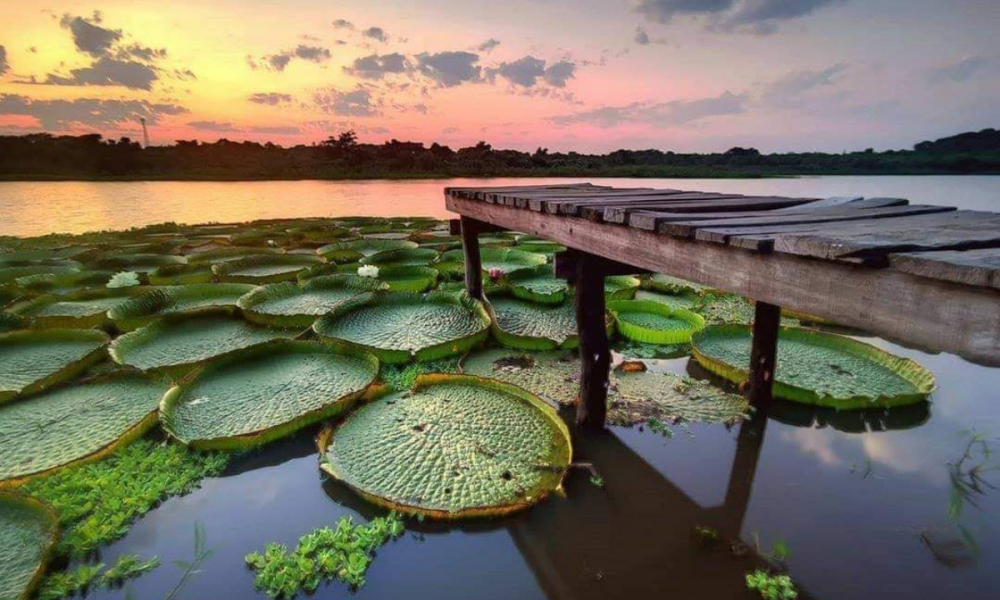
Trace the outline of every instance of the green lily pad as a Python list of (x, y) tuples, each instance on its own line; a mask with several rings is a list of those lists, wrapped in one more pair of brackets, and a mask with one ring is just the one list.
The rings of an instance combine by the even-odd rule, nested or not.
[(74, 258), (86, 252), (87, 248), (79, 246), (69, 246), (61, 248), (22, 249), (4, 252), (0, 252), (0, 266), (22, 266), (33, 263), (40, 263), (70, 259)]
[(159, 267), (148, 273), (149, 284), (157, 286), (178, 285), (206, 283), (212, 282), (214, 276), (211, 265), (206, 263), (182, 264)]
[(572, 303), (568, 302), (561, 305), (539, 304), (501, 294), (489, 296), (492, 320), (491, 329), (496, 340), (507, 347), (536, 350), (546, 350), (575, 347), (578, 343), (575, 309)]
[[(855, 409), (896, 406), (923, 401), (936, 388), (933, 374), (914, 361), (893, 355), (875, 347), (846, 337), (801, 328), (781, 327), (779, 333), (776, 371), (774, 375), (774, 396), (793, 401), (842, 409)], [(736, 383), (741, 383), (747, 379), (752, 338), (750, 327), (741, 325), (721, 325), (707, 328), (692, 338), (693, 355), (701, 365), (711, 372)]]
[(501, 515), (525, 509), (561, 487), (561, 482), (573, 457), (568, 429), (552, 408), (530, 393), (497, 381), (460, 375), (421, 375), (411, 391), (388, 395), (358, 409), (333, 431), (320, 436), (321, 468), (336, 480), (342, 482), (373, 503), (405, 512), (445, 519)]
[(438, 280), (438, 271), (433, 268), (421, 266), (403, 266), (389, 265), (379, 267), (378, 280), (388, 285), (390, 291), (401, 292), (422, 293), (431, 289)]
[(364, 292), (388, 290), (388, 286), (377, 280), (344, 274), (314, 278), (301, 285), (291, 282), (285, 282), (259, 287), (239, 299), (238, 304), (247, 320), (264, 325), (304, 329), (310, 327), (317, 318), (328, 313), (344, 302)]
[(302, 331), (272, 329), (252, 324), (234, 316), (223, 313), (214, 314), (207, 312), (199, 315), (169, 315), (115, 339), (109, 350), (112, 359), (119, 364), (144, 370), (163, 369), (179, 372), (190, 366), (259, 344), (282, 338), (292, 338)]
[(710, 289), (705, 286), (667, 275), (657, 273), (652, 275), (647, 279), (643, 280), (642, 288), (668, 294), (693, 294), (698, 295), (702, 294)]
[(188, 257), (188, 262), (192, 264), (201, 264), (210, 263), (214, 264), (233, 261), (260, 255), (271, 256), (284, 254), (281, 249), (264, 247), (236, 246), (228, 246), (219, 248), (212, 248), (199, 252), (192, 253)]
[(66, 275), (80, 272), (79, 267), (69, 266), (47, 265), (37, 265), (35, 266), (22, 266), (4, 267), (0, 268), (0, 285), (11, 283), (21, 278), (38, 275)]
[(559, 252), (567, 251), (567, 247), (557, 243), (544, 241), (528, 241), (524, 242), (518, 241), (516, 249), (540, 254), (553, 255)]
[[(510, 248), (502, 248), (482, 247), (480, 251), (482, 269), (486, 272), (497, 269), (504, 274), (510, 274), (518, 270), (531, 268), (546, 264), (549, 260), (545, 255), (532, 253)], [(462, 250), (453, 250), (442, 254), (441, 262), (464, 263), (464, 255)]]
[(356, 252), (364, 256), (369, 256), (386, 250), (401, 249), (414, 249), (419, 246), (414, 242), (406, 240), (388, 240), (361, 239), (357, 240), (333, 243), (319, 248), (315, 251), (318, 255), (324, 256), (335, 251), (351, 251)]
[(661, 303), (673, 308), (695, 311), (698, 307), (701, 299), (697, 296), (689, 293), (674, 294), (638, 289), (635, 294), (634, 299), (638, 301), (649, 301)]
[(640, 285), (640, 281), (637, 277), (631, 276), (607, 276), (604, 282), (606, 300), (628, 300), (633, 298)]
[(308, 268), (323, 263), (319, 257), (306, 255), (286, 255), (256, 255), (241, 259), (213, 265), (213, 271), (221, 282), (263, 284), (274, 283), (296, 279), (298, 274)]
[(346, 411), (376, 378), (379, 369), (376, 357), (365, 353), (339, 353), (319, 342), (279, 341), (239, 352), (209, 365), (194, 377), (171, 389), (163, 399), (161, 416), (164, 427), (168, 433), (183, 443), (201, 449), (239, 449), (259, 445), (286, 435), (298, 429)]
[(0, 405), (0, 485), (15, 482), (81, 461), (96, 459), (141, 436), (157, 423), (157, 410), (166, 388), (136, 373), (118, 372), (80, 384), (57, 387), (25, 400)]
[(622, 335), (631, 340), (644, 343), (668, 345), (689, 343), (692, 334), (704, 328), (705, 322), (701, 316), (693, 312), (672, 307), (660, 302), (637, 300), (612, 300), (607, 307), (615, 319), (617, 328)]
[(426, 266), (434, 261), (439, 257), (439, 253), (433, 249), (425, 248), (404, 248), (400, 249), (385, 250), (362, 258), (359, 262), (366, 265), (377, 265)]
[(505, 280), (506, 286), (510, 289), (512, 294), (527, 301), (546, 304), (562, 304), (569, 293), (569, 287), (566, 280), (556, 278), (550, 265), (541, 265), (533, 268), (519, 270), (506, 276)]
[(28, 322), (24, 318), (6, 311), (0, 311), (0, 333), (22, 329), (28, 328)]
[(3, 493), (0, 497), (0, 600), (28, 600), (42, 578), (47, 561), (58, 536), (58, 518), (52, 510), (42, 503), (19, 495)]
[(221, 309), (235, 312), (239, 298), (255, 289), (253, 284), (222, 283), (218, 284), (196, 284), (164, 287), (149, 290), (109, 310), (108, 315), (119, 330), (130, 331), (148, 324), (165, 315), (185, 314), (190, 315), (205, 311), (216, 312)]
[(108, 256), (95, 261), (91, 265), (95, 270), (129, 271), (141, 273), (147, 273), (163, 266), (187, 264), (187, 260), (184, 256), (173, 255), (151, 254), (138, 253)]
[(16, 280), (16, 285), (26, 293), (35, 294), (66, 294), (88, 289), (105, 287), (115, 274), (111, 271), (75, 271), (70, 273), (58, 274), (46, 273), (21, 277)]
[(342, 304), (314, 324), (313, 329), (321, 338), (349, 344), (369, 350), (385, 363), (400, 363), (414, 359), (419, 361), (432, 360), (461, 353), (485, 340), (489, 332), (490, 320), (482, 303), (463, 294), (443, 292), (434, 292), (423, 295), (402, 293), (378, 294), (365, 294)]
[(82, 372), (88, 367), (104, 359), (109, 336), (100, 330), (76, 329), (51, 329), (47, 330), (14, 331), (0, 335), (0, 404), (15, 397), (37, 393), (54, 384), (71, 378)]
[(142, 293), (142, 289), (137, 287), (90, 290), (60, 296), (54, 295), (41, 296), (12, 305), (8, 310), (13, 313), (29, 319), (33, 328), (54, 328), (87, 329), (100, 326), (108, 322), (107, 311)]

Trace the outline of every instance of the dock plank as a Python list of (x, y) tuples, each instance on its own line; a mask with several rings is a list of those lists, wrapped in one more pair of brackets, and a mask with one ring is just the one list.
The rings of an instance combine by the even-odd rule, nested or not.
[(924, 277), (971, 285), (1000, 289), (1000, 247), (959, 251), (953, 250), (930, 252), (902, 253), (889, 255), (889, 266), (900, 271)]
[(805, 204), (813, 200), (805, 198), (769, 197), (751, 196), (733, 196), (729, 197), (711, 197), (681, 202), (681, 201), (635, 203), (612, 206), (586, 206), (581, 208), (579, 216), (592, 220), (631, 225), (630, 208), (645, 212), (708, 212), (768, 210)]

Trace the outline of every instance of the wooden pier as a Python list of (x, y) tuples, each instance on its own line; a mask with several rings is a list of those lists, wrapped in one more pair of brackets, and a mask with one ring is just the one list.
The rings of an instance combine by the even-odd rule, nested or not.
[(706, 193), (668, 189), (633, 188), (625, 189), (582, 184), (540, 186), (445, 188), (447, 208), (458, 214), (466, 261), (466, 284), (471, 295), (482, 298), (478, 234), (505, 229), (535, 235), (560, 243), (571, 250), (556, 256), (556, 275), (573, 279), (583, 372), (577, 421), (586, 428), (603, 428), (610, 357), (604, 325), (604, 276), (654, 271), (753, 299), (756, 305), (748, 393), (752, 403), (763, 408), (771, 399), (780, 307), (814, 315), (901, 343), (935, 352), (948, 352), (985, 365), (1000, 366), (1000, 213), (960, 210), (948, 206), (914, 205), (902, 198), (799, 198)]

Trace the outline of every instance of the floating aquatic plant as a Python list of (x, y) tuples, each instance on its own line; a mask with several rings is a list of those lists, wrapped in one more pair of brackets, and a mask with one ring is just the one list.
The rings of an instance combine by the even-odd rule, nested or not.
[(61, 329), (17, 331), (0, 334), (0, 405), (20, 395), (24, 396), (39, 392), (59, 382), (67, 380), (81, 373), (88, 367), (104, 359), (109, 338), (104, 332), (93, 330)]
[(237, 302), (241, 297), (254, 290), (256, 286), (250, 284), (228, 283), (197, 284), (170, 286), (145, 290), (143, 293), (110, 309), (107, 314), (119, 330), (130, 331), (151, 323), (161, 317), (170, 314), (186, 314), (191, 315), (202, 312), (236, 311)]
[(379, 274), (379, 267), (372, 264), (364, 264), (357, 268), (357, 274), (362, 277), (371, 278), (378, 278)]
[(614, 317), (618, 331), (627, 338), (637, 342), (667, 345), (683, 344), (690, 342), (692, 334), (704, 328), (705, 321), (700, 315), (683, 309), (673, 308), (663, 303), (646, 300), (614, 300), (608, 303), (607, 308)]
[(746, 585), (748, 590), (755, 591), (765, 600), (793, 600), (798, 597), (798, 593), (791, 579), (788, 575), (773, 575), (761, 569), (758, 569), (746, 574)]
[(489, 309), (491, 318), (491, 331), (498, 342), (507, 347), (536, 350), (549, 350), (575, 347), (578, 343), (576, 317), (574, 306), (569, 302), (561, 305), (539, 304), (501, 294), (490, 295)]
[(103, 563), (80, 565), (71, 570), (49, 574), (43, 581), (37, 595), (38, 600), (57, 600), (79, 594), (84, 596), (91, 587), (96, 587), (100, 573), (104, 567)]
[(123, 271), (117, 273), (108, 280), (106, 287), (110, 289), (125, 288), (137, 286), (141, 284), (139, 274), (133, 271)]
[(240, 298), (237, 304), (248, 321), (270, 326), (305, 329), (310, 327), (317, 318), (328, 313), (344, 302), (366, 291), (384, 291), (390, 289), (386, 283), (365, 277), (346, 274), (339, 274), (314, 278), (303, 283), (285, 282), (258, 287)]
[(58, 524), (56, 515), (45, 505), (35, 500), (14, 494), (0, 493), (0, 597), (4, 600), (27, 600), (41, 579), (51, 549), (58, 535)]
[(105, 587), (112, 587), (119, 586), (128, 580), (136, 578), (156, 568), (160, 565), (160, 561), (158, 557), (153, 557), (147, 560), (143, 560), (140, 556), (133, 554), (122, 554), (117, 560), (115, 564), (104, 571), (101, 575), (100, 580), (100, 584)]

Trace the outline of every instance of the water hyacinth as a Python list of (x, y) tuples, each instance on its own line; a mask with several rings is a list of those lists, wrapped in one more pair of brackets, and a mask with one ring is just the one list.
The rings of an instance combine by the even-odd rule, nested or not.
[(363, 265), (358, 268), (357, 274), (362, 277), (373, 278), (377, 278), (379, 274), (379, 267), (372, 265)]

